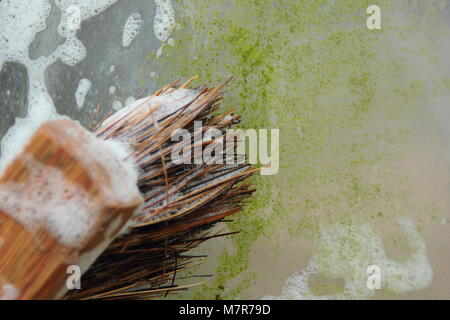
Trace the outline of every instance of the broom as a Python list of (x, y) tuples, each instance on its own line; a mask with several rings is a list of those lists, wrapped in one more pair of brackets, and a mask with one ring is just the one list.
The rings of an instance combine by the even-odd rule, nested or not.
[[(233, 152), (223, 152), (223, 164), (200, 162), (195, 152), (181, 163), (173, 160), (171, 154), (182, 149), (187, 143), (204, 151), (218, 141), (204, 141), (196, 136), (190, 141), (172, 141), (171, 136), (178, 130), (185, 129), (193, 134), (195, 121), (202, 121), (204, 131), (211, 127), (218, 129), (225, 135), (226, 130), (238, 123), (240, 118), (230, 110), (220, 114), (222, 94), (222, 86), (214, 88), (200, 87), (192, 89), (187, 88), (194, 78), (177, 88), (178, 81), (104, 119), (92, 131), (99, 139), (120, 141), (131, 148), (128, 157), (137, 165), (139, 172), (138, 187), (143, 199), (143, 206), (128, 219), (126, 232), (115, 238), (84, 274), (81, 280), (82, 289), (66, 292), (65, 299), (146, 299), (159, 297), (195, 286), (200, 283), (177, 286), (176, 280), (179, 273), (200, 264), (187, 252), (207, 240), (232, 233), (212, 233), (212, 227), (229, 216), (241, 210), (243, 201), (255, 191), (241, 182), (247, 179), (257, 170), (239, 160)], [(234, 151), (234, 144), (227, 144), (224, 151)], [(239, 164), (229, 164), (230, 153)], [(231, 141), (236, 142), (238, 137), (231, 137)]]

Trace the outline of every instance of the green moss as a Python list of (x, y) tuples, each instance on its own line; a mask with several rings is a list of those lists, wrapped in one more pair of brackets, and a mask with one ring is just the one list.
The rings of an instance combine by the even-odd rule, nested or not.
[[(395, 163), (414, 148), (415, 122), (429, 115), (416, 100), (428, 94), (426, 85), (414, 71), (409, 60), (396, 54), (390, 43), (391, 39), (407, 39), (416, 31), (408, 22), (400, 26), (393, 11), (406, 4), (406, 1), (377, 1), (383, 9), (383, 30), (369, 31), (365, 25), (365, 10), (373, 1), (359, 0), (337, 1), (313, 0), (298, 1), (236, 0), (178, 0), (177, 5), (178, 21), (182, 28), (173, 35), (177, 42), (175, 47), (165, 47), (164, 55), (159, 59), (154, 59), (154, 52), (148, 56), (148, 70), (157, 71), (159, 83), (164, 84), (178, 77), (187, 78), (198, 73), (200, 83), (219, 84), (231, 75), (235, 78), (226, 90), (225, 104), (236, 108), (243, 117), (243, 126), (250, 128), (279, 128), (281, 133), (280, 160), (280, 172), (274, 177), (258, 177), (255, 182), (258, 189), (256, 196), (229, 226), (233, 230), (241, 230), (240, 235), (232, 237), (234, 250), (221, 252), (214, 279), (194, 292), (195, 298), (231, 298), (239, 296), (250, 284), (255, 275), (245, 273), (249, 265), (249, 253), (255, 241), (262, 236), (269, 236), (282, 228), (288, 229), (291, 235), (312, 238), (319, 233), (319, 225), (350, 217), (358, 219), (402, 215), (411, 211), (430, 212), (416, 199)], [(409, 43), (405, 40), (404, 49), (416, 55), (430, 56), (424, 44)], [(422, 7), (421, 2), (415, 2), (411, 7), (420, 9), (424, 16), (429, 18), (437, 14), (433, 6)], [(230, 280), (242, 275), (243, 280), (234, 287), (229, 287)], [(379, 171), (374, 178), (368, 178), (367, 171), (376, 166)], [(442, 87), (449, 88), (449, 81), (442, 78)], [(393, 210), (399, 201), (403, 204), (400, 210)], [(441, 1), (433, 1), (437, 6), (442, 5)]]

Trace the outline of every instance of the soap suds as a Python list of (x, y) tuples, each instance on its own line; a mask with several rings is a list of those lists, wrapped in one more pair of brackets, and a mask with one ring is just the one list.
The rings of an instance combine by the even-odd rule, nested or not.
[(3, 294), (0, 296), (0, 300), (13, 300), (17, 299), (20, 295), (20, 291), (12, 284), (3, 284), (0, 291)]
[(137, 99), (133, 96), (128, 96), (130, 97), (126, 98), (125, 102), (125, 106), (127, 106), (135, 102), (136, 100)]
[[(1, 141), (1, 148), (0, 169), (4, 168), (7, 163), (19, 152), (39, 125), (48, 120), (62, 118), (56, 111), (53, 101), (48, 92), (45, 82), (45, 73), (48, 67), (59, 60), (70, 66), (74, 66), (85, 58), (87, 53), (83, 44), (77, 37), (77, 31), (84, 21), (99, 14), (114, 4), (118, 0), (55, 0), (55, 5), (61, 12), (61, 18), (57, 30), (64, 41), (49, 56), (41, 56), (34, 60), (29, 59), (28, 47), (38, 33), (46, 29), (46, 21), (52, 10), (52, 6), (48, 0), (38, 0), (30, 1), (24, 11), (23, 0), (6, 0), (0, 2), (0, 45), (2, 52), (0, 59), (0, 70), (5, 62), (15, 62), (23, 64), (27, 68), (29, 81), (28, 110), (26, 117), (22, 118), (16, 118), (15, 124), (10, 128)], [(162, 41), (166, 41), (174, 28), (175, 22), (174, 10), (170, 1), (166, 0), (155, 0), (156, 8), (154, 27), (155, 36)], [(124, 45), (130, 45), (142, 25), (142, 18), (136, 13), (129, 17), (124, 30)], [(85, 94), (88, 90), (88, 82), (81, 82), (75, 95), (79, 108), (83, 107)], [(74, 28), (71, 24), (74, 20), (74, 13), (80, 15), (75, 20), (80, 24)], [(114, 106), (117, 110), (122, 107), (117, 101)], [(110, 75), (116, 70), (114, 65), (109, 70)]]
[(161, 57), (163, 50), (163, 46), (159, 47), (156, 53), (156, 58), (157, 58)]
[(123, 108), (123, 104), (119, 101), (117, 100), (113, 102), (112, 106), (113, 110), (118, 111)]
[(15, 62), (23, 64), (27, 68), (29, 81), (28, 106), (28, 112), (25, 118), (16, 118), (15, 124), (10, 128), (1, 141), (2, 156), (0, 160), (0, 170), (4, 167), (22, 148), (39, 125), (48, 120), (62, 118), (57, 113), (53, 101), (48, 92), (45, 82), (45, 73), (48, 67), (58, 60), (70, 66), (77, 64), (86, 57), (86, 49), (76, 35), (77, 30), (68, 26), (74, 10), (68, 10), (72, 5), (79, 9), (80, 17), (80, 23), (100, 13), (118, 0), (55, 0), (55, 4), (61, 11), (61, 18), (58, 28), (58, 33), (66, 40), (47, 56), (41, 56), (35, 60), (31, 60), (28, 53), (28, 47), (38, 33), (46, 29), (46, 20), (53, 9), (48, 0), (36, 0), (28, 2), (25, 10), (22, 0), (0, 1), (0, 44), (2, 51), (0, 58), (0, 70), (5, 62)]
[[(18, 221), (32, 232), (43, 225), (62, 244), (72, 247), (77, 247), (97, 226), (96, 221), (91, 214), (97, 214), (99, 209), (92, 206), (104, 206), (106, 203), (91, 203), (91, 197), (83, 188), (67, 179), (59, 169), (39, 164), (30, 155), (25, 154), (21, 159), (24, 163), (32, 168), (29, 179), (40, 182), (46, 188), (36, 188), (33, 184), (26, 185), (10, 182), (5, 183), (0, 185), (0, 209)], [(73, 149), (74, 156), (82, 162), (85, 168), (94, 168), (99, 165), (105, 169), (110, 179), (108, 186), (100, 185), (98, 186), (107, 199), (113, 199), (122, 203), (128, 203), (140, 195), (137, 186), (137, 180), (138, 174), (133, 159), (125, 160), (131, 152), (120, 143), (112, 140), (103, 141), (90, 134), (82, 150)], [(93, 170), (88, 173), (95, 182), (100, 180), (98, 171)], [(74, 138), (79, 140), (79, 131), (73, 131)], [(19, 188), (21, 190), (20, 194), (13, 191)], [(96, 157), (85, 157), (86, 153)], [(69, 135), (73, 133), (68, 130)]]
[(28, 3), (27, 10), (24, 10), (23, 1), (19, 0), (0, 1), (0, 46), (3, 52), (0, 56), (0, 69), (5, 61), (22, 63), (28, 70), (29, 85), (28, 104), (28, 114), (26, 118), (17, 118), (14, 126), (10, 128), (2, 140), (1, 146), (2, 150), (2, 157), (0, 161), (0, 168), (2, 168), (21, 148), (40, 123), (48, 119), (55, 117), (55, 108), (45, 86), (44, 77), (44, 73), (48, 66), (56, 61), (58, 55), (54, 54), (47, 57), (42, 56), (35, 60), (30, 59), (28, 53), (28, 47), (37, 33), (43, 31), (46, 27), (46, 19), (51, 11), (51, 7), (48, 1), (33, 1)]
[(115, 65), (111, 65), (108, 73), (110, 76), (113, 72), (114, 73), (116, 66)]
[(172, 47), (175, 46), (175, 40), (173, 38), (169, 38), (167, 42), (168, 45)]
[(125, 47), (129, 47), (135, 38), (139, 33), (140, 29), (142, 25), (142, 18), (140, 14), (138, 13), (133, 13), (127, 20), (124, 27), (122, 38), (122, 46)]
[(128, 157), (131, 153), (131, 150), (126, 146), (120, 142), (113, 140), (96, 140), (96, 142), (89, 145), (88, 152), (101, 155), (98, 159), (111, 175), (111, 187), (114, 192), (114, 198), (119, 199), (125, 203), (130, 201), (139, 194), (137, 187), (138, 171), (135, 163), (133, 159)]
[(41, 225), (45, 225), (48, 230), (63, 244), (75, 247), (78, 241), (83, 240), (89, 230), (94, 227), (95, 221), (87, 212), (85, 208), (89, 205), (89, 197), (85, 191), (77, 185), (69, 182), (59, 170), (48, 167), (41, 167), (33, 173), (32, 179), (41, 179), (47, 187), (36, 190), (29, 189), (27, 193), (18, 194), (11, 191), (15, 189), (15, 183), (7, 183), (0, 186), (1, 209), (9, 214), (15, 219), (32, 231)]
[[(124, 114), (129, 112), (134, 109), (138, 110), (141, 112), (146, 112), (153, 107), (157, 107), (153, 114), (156, 121), (163, 116), (171, 114), (175, 112), (193, 100), (198, 96), (199, 92), (198, 90), (180, 88), (171, 92), (167, 92), (159, 96), (153, 96), (144, 98), (137, 100), (130, 104), (127, 104), (123, 109), (121, 103), (117, 101), (117, 106), (119, 111), (111, 116), (102, 123), (102, 126), (107, 126), (122, 118)], [(113, 104), (113, 108), (115, 109), (115, 104)]]
[(175, 25), (175, 17), (174, 10), (172, 4), (170, 0), (155, 0), (156, 8), (156, 12), (154, 22), (154, 31), (155, 35), (159, 40), (163, 42), (167, 40), (172, 32)]
[(175, 26), (175, 17), (174, 10), (172, 4), (170, 0), (155, 0), (156, 7), (156, 11), (154, 21), (154, 33), (157, 38), (164, 43), (156, 50), (156, 58), (158, 58), (162, 55), (163, 51), (164, 44), (168, 39), (171, 41), (168, 41), (170, 46), (174, 45), (174, 40), (169, 38)]
[[(63, 117), (57, 114), (53, 101), (48, 92), (45, 83), (45, 73), (48, 67), (59, 60), (71, 67), (86, 58), (86, 50), (83, 44), (77, 37), (77, 28), (72, 28), (69, 23), (73, 17), (71, 15), (78, 12), (80, 24), (84, 21), (101, 13), (118, 0), (55, 0), (55, 5), (61, 12), (61, 18), (57, 31), (64, 40), (50, 55), (31, 60), (28, 53), (28, 48), (38, 33), (46, 29), (46, 20), (53, 9), (48, 0), (30, 0), (25, 11), (22, 0), (7, 0), (0, 2), (0, 46), (2, 50), (0, 57), (0, 70), (5, 62), (19, 62), (27, 68), (29, 81), (28, 112), (25, 118), (16, 118), (15, 124), (8, 131), (1, 142), (2, 154), (0, 165), (0, 170), (19, 153), (37, 128), (45, 121)], [(50, 187), (18, 197), (12, 194), (13, 186), (1, 185), (0, 192), (2, 209), (11, 214), (25, 225), (31, 228), (43, 223), (65, 244), (75, 246), (80, 238), (88, 232), (91, 221), (87, 215), (83, 216), (79, 207), (83, 204), (84, 191), (68, 182), (62, 190), (59, 184), (64, 177), (56, 169), (46, 168), (45, 178)], [(111, 175), (114, 198), (126, 201), (137, 194), (136, 187), (137, 174), (133, 163), (122, 161), (128, 153), (119, 143), (111, 141), (97, 141), (91, 151), (102, 156), (97, 161), (101, 161)], [(88, 79), (82, 79), (75, 94), (78, 106), (82, 107), (87, 93), (92, 85)], [(13, 297), (15, 292), (13, 287), (6, 287), (7, 291), (3, 296)], [(114, 72), (115, 67), (111, 65), (110, 73)], [(72, 11), (74, 5), (77, 10)], [(60, 213), (64, 210), (65, 214)]]
[[(433, 272), (427, 257), (425, 241), (419, 233), (410, 218), (399, 218), (398, 222), (407, 238), (411, 253), (406, 261), (400, 262), (387, 257), (382, 240), (373, 230), (369, 223), (353, 222), (347, 225), (336, 223), (339, 227), (334, 226), (324, 227), (315, 242), (315, 254), (309, 263), (308, 267), (287, 279), (281, 296), (268, 296), (264, 299), (358, 299), (370, 298), (376, 291), (367, 287), (368, 274), (366, 269), (371, 265), (379, 266), (381, 273), (381, 288), (394, 293), (400, 294), (415, 290), (426, 288), (430, 283), (433, 277)], [(311, 292), (307, 280), (314, 274), (331, 278), (342, 278), (346, 281), (342, 292), (338, 294), (318, 296)]]
[(79, 109), (81, 109), (84, 105), (86, 96), (88, 92), (91, 88), (92, 84), (90, 80), (88, 79), (81, 79), (79, 83), (78, 87), (75, 94), (76, 101)]

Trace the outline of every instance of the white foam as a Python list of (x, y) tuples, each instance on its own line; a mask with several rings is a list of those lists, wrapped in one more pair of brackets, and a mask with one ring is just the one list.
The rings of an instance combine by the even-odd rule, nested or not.
[(198, 96), (199, 92), (195, 90), (183, 88), (178, 89), (158, 96), (154, 96), (151, 101), (152, 106), (159, 106), (155, 112), (155, 116), (164, 116), (173, 113), (177, 111), (182, 107), (193, 100)]
[[(9, 183), (5, 184), (0, 187), (1, 208), (15, 219), (32, 231), (34, 228), (44, 225), (60, 242), (70, 246), (76, 246), (76, 243), (85, 237), (87, 233), (94, 225), (95, 221), (92, 216), (88, 215), (85, 209), (89, 198), (85, 191), (78, 186), (67, 181), (59, 170), (50, 168), (45, 168), (46, 174), (41, 176), (42, 182), (43, 180), (47, 187), (40, 190), (33, 190), (19, 195), (11, 191), (15, 189), (15, 184)], [(42, 172), (35, 172), (35, 178)], [(60, 183), (64, 180), (64, 184)]]
[(129, 96), (127, 99), (126, 97), (125, 104), (127, 106), (135, 102), (136, 100), (137, 99), (133, 96)]
[[(105, 10), (118, 0), (55, 0), (55, 4), (61, 9), (64, 14), (70, 14), (68, 7), (75, 6), (79, 8), (81, 17), (81, 22), (99, 14)], [(63, 35), (66, 31), (73, 31), (69, 30), (62, 25), (61, 25), (59, 29)], [(64, 20), (64, 17), (62, 20), (63, 23), (67, 22), (67, 15)]]
[(175, 15), (174, 10), (172, 4), (170, 0), (155, 0), (156, 8), (156, 12), (154, 22), (154, 31), (155, 35), (159, 40), (164, 42), (168, 39), (174, 28), (175, 24)]
[(132, 103), (121, 109), (103, 122), (102, 126), (106, 126), (122, 118), (125, 114), (130, 112), (135, 109), (140, 109), (140, 112), (145, 112), (152, 108), (156, 108), (153, 114), (153, 119), (157, 120), (164, 116), (175, 112), (196, 98), (199, 93), (197, 90), (182, 88), (157, 96), (152, 96), (140, 99)]
[[(28, 51), (29, 44), (32, 42), (36, 34), (46, 28), (46, 18), (50, 13), (51, 7), (48, 1), (33, 1), (26, 5), (28, 9), (24, 10), (23, 1), (19, 0), (0, 1), (0, 46), (2, 50), (0, 57), (0, 69), (4, 62), (8, 61), (21, 63), (27, 68), (29, 81), (29, 91), (28, 100), (29, 108), (27, 118), (20, 119), (16, 119), (16, 123), (7, 133), (2, 140), (2, 157), (0, 163), (0, 168), (13, 157), (13, 155), (19, 152), (24, 142), (44, 119), (52, 118), (55, 114), (55, 109), (51, 99), (46, 90), (44, 79), (44, 73), (49, 64), (57, 60), (53, 56), (45, 57), (41, 57), (33, 61), (29, 58)], [(33, 116), (35, 120), (31, 120)]]
[[(1, 169), (19, 153), (35, 130), (45, 121), (61, 117), (57, 113), (52, 100), (47, 91), (44, 74), (48, 67), (59, 59), (64, 63), (72, 66), (84, 59), (87, 50), (77, 37), (77, 29), (69, 27), (70, 18), (74, 11), (69, 10), (72, 5), (79, 9), (79, 19), (80, 23), (100, 13), (118, 0), (81, 0), (77, 1), (61, 0), (55, 0), (55, 4), (61, 11), (61, 18), (58, 28), (58, 33), (64, 38), (64, 42), (55, 49), (50, 55), (31, 60), (28, 54), (28, 48), (38, 32), (45, 30), (46, 26), (46, 20), (51, 11), (51, 6), (48, 0), (35, 0), (28, 2), (26, 9), (22, 0), (0, 1), (0, 45), (2, 52), (0, 56), (0, 69), (6, 61), (22, 63), (27, 69), (29, 81), (28, 112), (26, 118), (17, 118), (15, 123), (1, 140), (2, 156), (0, 163)], [(66, 190), (59, 190), (58, 186), (42, 190), (42, 194), (17, 199), (13, 196), (8, 196), (11, 189), (7, 186), (2, 187), (2, 194), (7, 200), (3, 201), (2, 205), (7, 212), (15, 212), (17, 217), (28, 221), (26, 225), (30, 227), (35, 223), (45, 223), (49, 230), (57, 234), (63, 243), (76, 245), (76, 240), (87, 232), (92, 219), (81, 215), (79, 210), (83, 197), (82, 191), (68, 183)], [(100, 142), (92, 150), (96, 155), (100, 155), (112, 174), (114, 193), (119, 197), (126, 200), (131, 195), (130, 191), (136, 190), (136, 174), (132, 164), (120, 163), (116, 160), (127, 152), (120, 149), (116, 142)], [(89, 79), (83, 79), (79, 84), (76, 94), (78, 106), (83, 107), (85, 96), (91, 86)], [(52, 170), (46, 178), (50, 184), (58, 184), (62, 177), (58, 171)], [(77, 195), (77, 201), (63, 197), (71, 193)], [(111, 65), (110, 72), (114, 72), (115, 67)], [(52, 197), (53, 203), (47, 201), (48, 197)], [(48, 193), (56, 191), (60, 193), (52, 195)], [(12, 296), (13, 291), (9, 290), (8, 296)], [(41, 203), (40, 207), (35, 205), (36, 201)], [(66, 214), (59, 214), (62, 210)], [(38, 207), (40, 212), (35, 212)]]
[(117, 100), (113, 102), (112, 107), (115, 111), (117, 111), (123, 108), (123, 104), (119, 101), (117, 101)]
[(116, 87), (115, 86), (111, 86), (109, 89), (109, 92), (111, 95), (115, 93), (116, 91)]
[(47, 68), (59, 59), (64, 63), (72, 66), (84, 59), (86, 55), (86, 50), (81, 41), (76, 38), (76, 29), (68, 28), (68, 22), (73, 11), (68, 10), (70, 6), (76, 6), (79, 10), (81, 22), (100, 13), (118, 0), (55, 0), (55, 4), (62, 12), (61, 18), (58, 28), (58, 32), (66, 40), (60, 45), (49, 56), (42, 56), (34, 60), (29, 59), (28, 48), (37, 33), (46, 29), (46, 20), (50, 13), (52, 8), (48, 0), (35, 0), (27, 2), (26, 9), (22, 0), (6, 0), (0, 2), (0, 47), (2, 51), (0, 58), (0, 70), (6, 61), (21, 63), (27, 68), (29, 81), (28, 106), (28, 112), (26, 118), (17, 118), (15, 123), (4, 136), (1, 143), (2, 155), (0, 162), (0, 170), (19, 152), (39, 125), (48, 120), (62, 117), (57, 114), (53, 101), (48, 93), (45, 83), (45, 72)]
[(173, 38), (170, 38), (167, 40), (167, 44), (172, 47), (175, 46), (175, 40)]
[(111, 65), (110, 68), (109, 72), (112, 74), (115, 70), (116, 66), (115, 68), (115, 65)]
[(20, 295), (20, 291), (12, 284), (3, 284), (0, 290), (1, 293), (2, 291), (2, 295), (0, 296), (0, 300), (13, 300), (17, 299)]
[(122, 46), (125, 47), (129, 47), (137, 35), (138, 35), (142, 25), (142, 18), (140, 14), (138, 13), (133, 13), (127, 20), (124, 27), (122, 38)]
[[(368, 223), (354, 222), (350, 224), (339, 224), (323, 227), (315, 243), (315, 253), (307, 268), (291, 276), (285, 283), (281, 296), (268, 296), (264, 299), (353, 299), (357, 298), (364, 299), (373, 296), (375, 292), (367, 287), (367, 269), (371, 264), (379, 267), (381, 271), (381, 288), (396, 293), (404, 293), (414, 290), (426, 288), (430, 283), (433, 277), (433, 272), (427, 257), (425, 241), (417, 230), (413, 222), (408, 218), (402, 218), (398, 221), (408, 239), (411, 252), (410, 256), (403, 262), (390, 259), (386, 255), (382, 240)], [(308, 285), (308, 278), (314, 274), (331, 278), (342, 278), (346, 281), (342, 292), (331, 295), (316, 296), (310, 289)]]
[[(33, 160), (33, 168), (30, 172), (30, 179), (38, 181), (46, 188), (37, 188), (33, 185), (20, 185), (16, 183), (8, 182), (0, 185), (0, 209), (13, 217), (32, 232), (37, 228), (43, 226), (61, 243), (71, 247), (77, 247), (97, 226), (95, 216), (106, 203), (92, 203), (89, 196), (83, 188), (67, 179), (58, 169), (36, 163), (30, 155), (25, 155), (20, 158), (28, 166)], [(137, 185), (138, 174), (133, 160), (124, 160), (131, 152), (120, 143), (112, 140), (105, 141), (98, 139), (89, 133), (88, 139), (81, 150), (76, 149), (72, 150), (76, 158), (83, 162), (84, 168), (93, 168), (99, 163), (108, 173), (110, 180), (109, 186), (98, 185), (105, 197), (105, 201), (113, 198), (112, 206), (117, 202), (128, 203), (140, 195)], [(98, 170), (87, 171), (93, 180), (99, 181)], [(67, 130), (68, 134), (73, 134), (75, 139), (80, 139), (79, 132)], [(22, 188), (20, 194), (15, 191), (18, 187)], [(92, 157), (86, 157), (86, 153), (92, 155)]]
[(79, 83), (78, 87), (76, 91), (75, 96), (78, 107), (79, 108), (81, 109), (84, 105), (85, 99), (88, 92), (91, 88), (92, 84), (90, 80), (88, 79), (81, 79)]
[[(132, 152), (129, 146), (127, 146), (120, 142), (112, 139), (105, 140), (97, 139), (93, 134), (89, 134), (90, 138), (89, 143), (83, 146), (88, 154), (96, 155), (92, 157), (104, 167), (110, 175), (111, 179), (111, 186), (113, 193), (111, 196), (112, 199), (118, 199), (123, 202), (128, 202), (141, 193), (137, 190), (138, 168), (133, 158), (129, 156)], [(85, 159), (84, 154), (79, 154), (78, 159)], [(89, 163), (85, 163), (86, 167), (91, 167)]]
[(36, 33), (43, 31), (46, 27), (46, 19), (52, 9), (48, 1), (33, 1), (28, 4), (25, 11), (23, 0), (8, 0), (0, 2), (0, 46), (2, 49), (2, 54), (0, 57), (0, 69), (4, 61), (15, 61), (23, 63), (29, 61), (28, 52), (28, 46), (34, 38)]
[(156, 58), (160, 58), (163, 52), (163, 46), (160, 46), (157, 51), (156, 54)]
[(127, 158), (127, 156), (131, 154), (131, 150), (126, 146), (119, 142), (114, 140), (96, 140), (96, 142), (89, 145), (90, 150), (88, 149), (92, 154), (97, 154), (97, 161), (100, 161), (104, 167), (106, 167), (111, 176), (111, 186), (114, 192), (114, 198), (119, 199), (124, 202), (128, 202), (138, 195), (137, 184), (138, 172), (135, 164), (132, 158)]

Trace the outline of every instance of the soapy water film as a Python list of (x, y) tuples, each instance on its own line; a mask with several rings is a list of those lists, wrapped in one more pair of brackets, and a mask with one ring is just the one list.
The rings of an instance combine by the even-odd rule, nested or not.
[[(449, 94), (450, 80), (449, 1), (378, 1), (382, 14), (382, 30), (369, 31), (366, 26), (366, 8), (373, 3), (364, 0), (344, 1), (293, 1), (195, 0), (146, 2), (152, 13), (132, 8), (134, 1), (49, 1), (33, 1), (25, 11), (21, 1), (0, 1), (0, 68), (7, 62), (16, 62), (26, 67), (29, 83), (26, 114), (17, 119), (2, 140), (2, 166), (10, 159), (37, 126), (45, 120), (61, 116), (46, 81), (46, 73), (52, 65), (60, 62), (74, 69), (89, 58), (89, 40), (81, 41), (86, 24), (101, 18), (121, 5), (130, 9), (127, 14), (116, 12), (122, 19), (113, 37), (129, 56), (140, 43), (149, 42), (157, 43), (141, 59), (93, 65), (93, 74), (105, 69), (104, 76), (126, 76), (117, 71), (118, 67), (140, 68), (136, 75), (142, 87), (150, 80), (155, 87), (177, 78), (200, 74), (200, 83), (220, 83), (233, 74), (235, 78), (227, 90), (226, 104), (237, 108), (243, 115), (245, 128), (280, 128), (280, 172), (274, 177), (258, 177), (255, 182), (258, 188), (256, 197), (229, 227), (243, 232), (229, 240), (219, 240), (198, 251), (215, 252), (200, 270), (210, 273), (213, 268), (216, 278), (190, 293), (195, 298), (282, 298), (309, 299), (389, 297), (393, 294), (401, 294), (405, 297), (446, 298), (450, 297), (446, 272), (450, 259), (446, 250), (450, 207), (449, 180)], [(136, 98), (107, 80), (100, 84), (88, 74), (79, 77), (70, 94), (75, 109), (91, 113), (95, 106), (91, 93), (101, 84), (105, 89), (102, 94), (115, 97), (110, 106), (117, 110)], [(39, 33), (48, 29), (49, 17), (54, 16), (54, 10), (62, 12), (53, 27), (61, 40), (47, 55), (30, 58), (29, 47)], [(367, 268), (372, 264), (381, 269), (381, 291), (367, 288)], [(80, 29), (63, 28), (73, 5), (80, 7)]]

